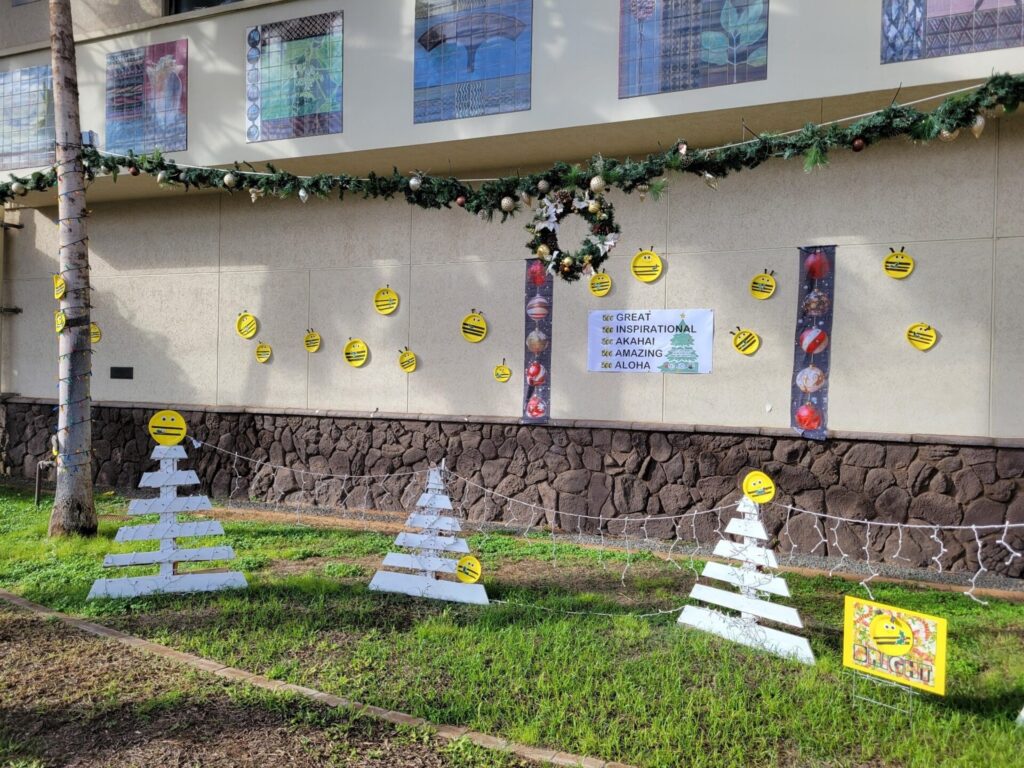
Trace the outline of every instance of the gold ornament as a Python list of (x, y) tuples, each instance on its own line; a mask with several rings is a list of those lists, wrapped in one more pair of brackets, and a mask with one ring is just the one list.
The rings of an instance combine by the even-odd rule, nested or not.
[(717, 191), (719, 187), (719, 183), (718, 178), (706, 170), (702, 175), (702, 178), (706, 186), (707, 186), (713, 190)]
[(601, 175), (596, 175), (590, 180), (589, 187), (591, 192), (596, 195), (603, 193), (606, 188), (606, 182)]
[(944, 129), (940, 132), (939, 139), (945, 142), (953, 142), (958, 138), (960, 131), (959, 129), (955, 129), (951, 131)]
[(971, 127), (971, 132), (976, 139), (980, 138), (986, 126), (986, 120), (983, 114), (980, 113), (976, 115)]
[(639, 199), (643, 202), (645, 200), (650, 188), (649, 184), (645, 183), (641, 183), (636, 186), (636, 189), (639, 195)]
[(252, 203), (254, 203), (260, 198), (264, 196), (264, 194), (262, 190), (256, 187), (250, 187), (249, 191)]
[(536, 251), (536, 255), (540, 260), (546, 261), (550, 257), (551, 253), (550, 249), (547, 245), (542, 243), (537, 247)]
[(514, 212), (515, 206), (515, 202), (513, 198), (509, 196), (505, 196), (507, 197), (503, 197), (500, 203), (501, 210), (506, 213)]
[(520, 192), (519, 197), (522, 204), (528, 207), (532, 206), (532, 198), (528, 191), (524, 190)]
[(591, 200), (588, 205), (588, 211), (592, 214), (596, 214), (600, 212), (601, 208), (600, 202), (597, 200)]
[(169, 177), (166, 171), (160, 171), (157, 176), (157, 182), (160, 184), (165, 184), (169, 182)]
[(573, 262), (571, 257), (566, 256), (562, 259), (561, 264), (561, 270), (563, 273), (567, 273), (571, 270)]

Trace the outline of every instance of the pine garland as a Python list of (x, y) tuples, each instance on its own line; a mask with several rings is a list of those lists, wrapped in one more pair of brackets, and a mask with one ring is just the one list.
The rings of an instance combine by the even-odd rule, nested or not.
[[(267, 195), (283, 198), (314, 195), (323, 198), (336, 194), (342, 200), (347, 192), (366, 199), (403, 197), (410, 204), (429, 209), (461, 207), (490, 221), (500, 212), (502, 222), (521, 209), (523, 198), (559, 192), (581, 190), (585, 197), (592, 179), (599, 175), (607, 186), (624, 192), (656, 195), (665, 186), (664, 173), (671, 171), (694, 174), (712, 186), (731, 173), (755, 168), (771, 158), (803, 158), (806, 171), (828, 164), (829, 153), (842, 149), (858, 151), (886, 139), (905, 136), (916, 142), (927, 142), (973, 126), (978, 116), (1001, 109), (1012, 114), (1024, 98), (1024, 75), (998, 74), (973, 91), (948, 97), (931, 112), (922, 112), (913, 107), (895, 104), (845, 126), (808, 124), (801, 131), (783, 136), (764, 134), (744, 143), (709, 149), (686, 148), (685, 141), (640, 160), (595, 157), (585, 166), (558, 162), (540, 173), (504, 177), (484, 182), (477, 189), (456, 178), (423, 174), (403, 175), (396, 168), (388, 175), (369, 174), (366, 179), (343, 174), (320, 174), (309, 177), (296, 176), (267, 163), (267, 171), (261, 173), (248, 164), (234, 163), (234, 169), (181, 167), (158, 152), (145, 155), (113, 155), (86, 146), (81, 149), (88, 181), (105, 172), (115, 179), (120, 172), (148, 173), (163, 184), (203, 189), (218, 188), (233, 192), (247, 190), (254, 200)], [(0, 204), (32, 191), (46, 191), (57, 186), (57, 170), (53, 168), (22, 177), (10, 174), (11, 182), (0, 183)], [(579, 279), (586, 255), (586, 246), (572, 255), (575, 267), (560, 273), (567, 280)], [(527, 247), (535, 250), (545, 239), (534, 234)], [(503, 210), (502, 201), (512, 198), (512, 210)], [(610, 213), (611, 205), (602, 199), (602, 209)], [(409, 185), (415, 175), (420, 184)]]

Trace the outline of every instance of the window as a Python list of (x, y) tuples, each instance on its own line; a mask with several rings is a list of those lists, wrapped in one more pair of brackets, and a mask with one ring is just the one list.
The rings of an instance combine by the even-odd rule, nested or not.
[[(201, 9), (209, 8), (231, 4), (239, 0), (169, 0), (168, 5), (168, 14), (173, 15)], [(20, 0), (15, 0), (16, 3)]]

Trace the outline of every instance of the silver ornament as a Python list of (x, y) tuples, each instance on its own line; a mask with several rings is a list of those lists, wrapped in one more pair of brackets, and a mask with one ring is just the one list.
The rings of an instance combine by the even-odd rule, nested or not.
[(10, 189), (12, 193), (18, 196), (25, 196), (28, 191), (27, 187), (21, 182), (16, 181), (11, 184)]
[(980, 138), (986, 126), (986, 117), (980, 113), (976, 115), (971, 127), (971, 131), (976, 139)]
[(230, 172), (223, 176), (223, 185), (227, 188), (233, 188), (237, 186), (238, 180), (236, 176)]
[(607, 185), (602, 176), (596, 175), (590, 180), (589, 187), (591, 192), (596, 195), (603, 193)]
[(541, 194), (547, 194), (550, 190), (550, 183), (546, 180), (543, 179), (538, 182), (537, 186), (538, 190)]
[(514, 211), (515, 207), (515, 200), (511, 197), (507, 196), (502, 198), (500, 205), (502, 211), (508, 213)]
[(409, 179), (408, 185), (410, 190), (415, 193), (421, 189), (422, 185), (422, 179), (418, 176), (414, 176)]
[(702, 178), (705, 184), (710, 188), (717, 191), (719, 187), (719, 182), (717, 177), (706, 170), (702, 175)]
[(306, 203), (308, 201), (309, 195), (308, 191), (304, 188), (300, 188), (298, 192), (298, 197), (302, 203)]
[(945, 142), (950, 142), (955, 141), (958, 137), (960, 132), (958, 128), (951, 131), (944, 129), (940, 132), (939, 139)]
[(532, 206), (532, 197), (527, 191), (522, 190), (519, 195), (520, 200), (524, 205), (528, 207)]
[(160, 184), (165, 184), (169, 182), (169, 177), (166, 171), (160, 171), (157, 176), (157, 182)]

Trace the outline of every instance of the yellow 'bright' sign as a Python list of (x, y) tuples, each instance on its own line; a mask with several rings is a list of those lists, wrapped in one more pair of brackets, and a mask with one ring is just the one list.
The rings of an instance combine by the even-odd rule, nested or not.
[(843, 665), (856, 671), (939, 695), (945, 695), (947, 623), (945, 619), (878, 603), (846, 595), (843, 642)]

